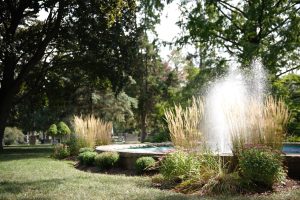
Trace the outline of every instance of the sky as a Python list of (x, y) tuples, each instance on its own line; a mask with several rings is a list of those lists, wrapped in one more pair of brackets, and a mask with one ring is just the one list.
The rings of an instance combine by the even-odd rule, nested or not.
[[(180, 28), (176, 25), (176, 23), (179, 19), (180, 15), (180, 11), (178, 7), (178, 0), (176, 0), (170, 4), (166, 5), (162, 13), (161, 18), (160, 25), (159, 23), (156, 27), (156, 31), (158, 35), (158, 39), (162, 41), (169, 42), (174, 42), (176, 36), (178, 36), (181, 32)], [(160, 50), (160, 54), (163, 59), (166, 60), (168, 59), (168, 56), (172, 50), (169, 46), (161, 46)]]

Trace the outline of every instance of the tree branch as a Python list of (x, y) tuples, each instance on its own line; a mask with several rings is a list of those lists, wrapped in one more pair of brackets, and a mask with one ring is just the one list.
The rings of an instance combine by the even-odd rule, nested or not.
[(242, 14), (245, 18), (247, 18), (246, 13), (242, 11), (242, 10), (237, 7), (234, 6), (230, 4), (225, 1), (219, 0), (219, 3), (225, 7), (227, 9), (233, 12)]
[(294, 67), (287, 70), (276, 75), (276, 79), (277, 78), (291, 71), (298, 69), (300, 69), (300, 65), (295, 67)]
[(230, 21), (231, 21), (232, 24), (243, 33), (244, 33), (244, 30), (235, 23), (233, 23), (233, 19), (226, 14), (224, 12), (220, 7), (216, 5), (217, 8), (223, 15), (225, 17)]

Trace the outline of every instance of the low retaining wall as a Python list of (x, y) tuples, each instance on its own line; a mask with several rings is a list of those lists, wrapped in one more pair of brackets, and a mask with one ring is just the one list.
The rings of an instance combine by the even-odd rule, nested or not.
[[(106, 147), (101, 149), (101, 148), (97, 149), (96, 147), (96, 150), (98, 153), (108, 151), (116, 151), (119, 153), (120, 157), (120, 164), (124, 169), (128, 169), (131, 170), (135, 169), (135, 163), (138, 158), (145, 156), (149, 156), (154, 158), (157, 159), (160, 157), (166, 155), (162, 153), (145, 153), (125, 152), (121, 152), (117, 150), (117, 146), (115, 149), (108, 148), (108, 146)], [(288, 172), (288, 176), (291, 178), (296, 179), (300, 179), (300, 154), (286, 154), (284, 157), (284, 165), (285, 165)], [(225, 155), (221, 155), (221, 158), (225, 161), (223, 162), (230, 161), (232, 155), (228, 154), (223, 154)], [(138, 145), (141, 146), (145, 146), (143, 145)]]
[(298, 154), (289, 154), (285, 156), (285, 158), (284, 163), (287, 168), (288, 172), (288, 176), (295, 179), (300, 179), (300, 155)]

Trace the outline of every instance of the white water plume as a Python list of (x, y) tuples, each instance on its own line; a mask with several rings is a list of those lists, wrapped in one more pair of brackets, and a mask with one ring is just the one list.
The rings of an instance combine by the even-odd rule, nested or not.
[(241, 70), (231, 67), (227, 74), (213, 83), (208, 90), (205, 100), (206, 104), (205, 108), (204, 127), (204, 131), (208, 147), (214, 152), (229, 153), (231, 152), (231, 139), (230, 130), (228, 124), (228, 114), (233, 112), (238, 113), (236, 119), (240, 126), (244, 126), (245, 131), (247, 128), (247, 117), (246, 108), (252, 99), (262, 104), (266, 89), (265, 83), (266, 81), (266, 75), (260, 60), (255, 60), (251, 66), (250, 73), (243, 73)]

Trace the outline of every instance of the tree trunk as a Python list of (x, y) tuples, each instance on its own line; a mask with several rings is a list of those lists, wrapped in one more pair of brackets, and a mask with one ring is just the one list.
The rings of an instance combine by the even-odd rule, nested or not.
[(1, 125), (0, 126), (0, 152), (4, 151), (3, 150), (4, 143), (3, 139), (5, 126)]
[(144, 110), (141, 114), (141, 139), (140, 137), (142, 144), (145, 140), (147, 135), (146, 120), (147, 116), (146, 118), (147, 115)]
[(5, 128), (7, 124), (8, 113), (10, 109), (9, 110), (3, 106), (0, 102), (0, 151), (3, 151), (4, 142), (3, 138), (4, 140), (4, 134)]
[(3, 142), (4, 137), (4, 133), (6, 125), (7, 125), (7, 121), (9, 116), (9, 112), (11, 109), (12, 105), (12, 101), (11, 96), (10, 94), (4, 95), (5, 94), (2, 89), (2, 91), (0, 91), (0, 151), (3, 151), (4, 141)]

